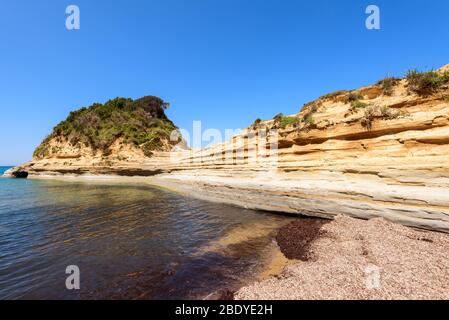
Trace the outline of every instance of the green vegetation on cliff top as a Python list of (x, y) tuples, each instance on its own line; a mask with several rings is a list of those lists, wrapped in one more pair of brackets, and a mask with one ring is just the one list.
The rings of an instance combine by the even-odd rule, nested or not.
[(57, 125), (52, 132), (38, 147), (34, 153), (34, 157), (41, 158), (48, 156), (52, 151), (49, 142), (54, 139), (63, 138), (73, 146), (84, 147), (90, 147), (95, 151), (100, 151), (107, 155), (110, 151), (110, 147), (117, 139), (121, 139), (124, 143), (132, 144), (142, 149), (147, 156), (151, 156), (153, 150), (157, 150), (162, 148), (164, 141), (169, 141), (172, 131), (178, 128), (167, 118), (164, 111), (169, 105), (161, 99), (153, 96), (147, 96), (136, 100), (128, 98), (115, 98), (103, 104), (96, 103), (89, 107), (80, 109), (69, 114), (68, 118)]

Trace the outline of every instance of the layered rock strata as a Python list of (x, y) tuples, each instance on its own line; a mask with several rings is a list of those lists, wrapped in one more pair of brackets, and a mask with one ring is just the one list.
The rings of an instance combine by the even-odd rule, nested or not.
[(149, 182), (178, 190), (203, 199), (233, 204), (249, 208), (329, 218), (342, 214), (365, 219), (380, 217), (406, 225), (449, 232), (449, 90), (447, 85), (425, 95), (412, 91), (406, 79), (394, 79), (387, 88), (383, 82), (351, 91), (339, 91), (322, 97), (304, 107), (300, 113), (289, 117), (280, 116), (271, 121), (258, 121), (227, 142), (202, 150), (189, 150), (177, 149), (171, 152), (155, 152), (152, 158), (136, 155), (125, 160), (115, 156), (85, 157), (81, 155), (70, 157), (59, 156), (32, 161), (14, 170), (26, 171), (31, 178), (51, 175), (72, 174), (109, 174), (130, 176), (135, 175), (148, 176)]

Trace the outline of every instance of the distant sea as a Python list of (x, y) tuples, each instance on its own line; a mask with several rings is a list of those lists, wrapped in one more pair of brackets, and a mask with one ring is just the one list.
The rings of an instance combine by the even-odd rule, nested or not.
[[(260, 261), (272, 245), (272, 238), (278, 228), (288, 222), (289, 218), (218, 204), (209, 203), (181, 196), (164, 190), (143, 185), (87, 181), (77, 182), (0, 178), (0, 299), (194, 299), (217, 295), (222, 290), (233, 290), (255, 277), (260, 267)], [(65, 283), (68, 276), (65, 272), (68, 265), (77, 265), (80, 271), (80, 290), (67, 290)], [(0, 167), (1, 174), (10, 167)]]
[(5, 171), (13, 167), (11, 166), (0, 166), (0, 176), (4, 174)]

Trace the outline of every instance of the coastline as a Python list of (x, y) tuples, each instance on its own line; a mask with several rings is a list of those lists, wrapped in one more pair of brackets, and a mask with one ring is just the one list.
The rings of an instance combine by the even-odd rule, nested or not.
[[(449, 234), (407, 227), (379, 218), (368, 220), (361, 220), (339, 215), (333, 220), (323, 220), (318, 229), (312, 228), (311, 237), (304, 239), (304, 221), (317, 220), (308, 218), (298, 219), (279, 230), (275, 240), (260, 259), (260, 267), (250, 280), (234, 293), (226, 289), (222, 292), (211, 294), (211, 298), (240, 300), (313, 299), (449, 299)], [(162, 188), (188, 196), (213, 202), (213, 198), (190, 193), (191, 187), (187, 188), (181, 184), (163, 183), (167, 180), (156, 177), (122, 177), (111, 175), (43, 175), (29, 177), (33, 179), (47, 179), (68, 181), (103, 182), (124, 184), (135, 183)], [(381, 286), (377, 288), (366, 288), (367, 268), (381, 269)], [(307, 256), (291, 257), (292, 252), (299, 252)], [(295, 223), (299, 224), (296, 229), (287, 227)], [(282, 245), (280, 237), (288, 238)], [(285, 243), (290, 243), (290, 253), (286, 247)]]
[[(306, 224), (279, 231), (278, 245), (285, 256), (301, 260), (290, 265), (276, 251), (260, 276), (276, 275), (239, 290), (235, 297), (249, 299), (398, 299), (405, 297), (413, 299), (448, 298), (449, 286), (449, 238), (449, 142), (448, 65), (432, 73), (416, 73), (401, 79), (384, 79), (373, 85), (349, 91), (339, 91), (325, 95), (305, 105), (298, 114), (287, 116), (280, 114), (270, 120), (258, 121), (227, 141), (204, 149), (191, 149), (166, 143), (145, 153), (137, 143), (130, 144), (118, 139), (105, 150), (98, 149), (93, 145), (72, 144), (67, 132), (54, 131), (38, 148), (33, 160), (6, 172), (18, 178), (104, 181), (112, 183), (140, 183), (170, 190), (188, 197), (255, 210), (274, 212), (300, 217), (324, 218), (329, 221), (318, 228)], [(413, 89), (414, 80), (430, 76), (445, 82), (426, 94)], [(367, 269), (387, 272), (379, 290), (366, 290)], [(297, 247), (286, 248), (282, 239), (297, 243)], [(301, 239), (305, 230), (310, 233), (311, 239)], [(80, 138), (89, 138), (81, 130)]]
[(340, 181), (335, 174), (332, 180), (328, 176), (306, 173), (299, 176), (273, 173), (267, 176), (224, 175), (212, 170), (195, 170), (173, 171), (162, 169), (165, 173), (141, 176), (118, 175), (115, 173), (123, 169), (127, 173), (131, 171), (142, 170), (154, 171), (154, 168), (144, 166), (116, 167), (113, 172), (103, 173), (104, 169), (99, 170), (95, 167), (84, 167), (84, 174), (60, 172), (60, 167), (50, 167), (37, 171), (34, 166), (28, 169), (30, 179), (99, 180), (138, 182), (164, 188), (184, 195), (202, 200), (232, 205), (248, 209), (275, 212), (297, 216), (306, 216), (331, 219), (341, 214), (356, 218), (369, 219), (380, 217), (403, 225), (436, 231), (449, 232), (449, 215), (448, 211), (449, 195), (443, 187), (400, 185), (392, 185), (372, 179), (362, 180), (363, 176), (346, 177)]
[[(319, 98), (305, 105), (298, 114), (259, 122), (248, 127), (227, 141), (202, 149), (186, 149), (185, 145), (155, 150), (148, 156), (117, 140), (112, 148), (113, 154), (104, 154), (85, 147), (72, 145), (57, 135), (50, 141), (48, 153), (9, 171), (12, 175), (23, 178), (40, 176), (71, 175), (114, 175), (122, 177), (139, 176), (146, 177), (149, 183), (204, 200), (235, 205), (246, 208), (331, 219), (341, 214), (356, 218), (369, 219), (380, 217), (404, 225), (449, 233), (449, 170), (448, 164), (449, 142), (449, 106), (446, 95), (449, 89), (449, 84), (428, 95), (421, 95), (410, 90), (409, 80), (405, 78), (396, 81), (390, 93), (386, 95), (381, 83), (349, 91), (339, 91)], [(353, 107), (354, 99), (359, 102), (360, 108)], [(303, 122), (312, 116), (313, 122)], [(441, 74), (447, 67), (436, 71)]]

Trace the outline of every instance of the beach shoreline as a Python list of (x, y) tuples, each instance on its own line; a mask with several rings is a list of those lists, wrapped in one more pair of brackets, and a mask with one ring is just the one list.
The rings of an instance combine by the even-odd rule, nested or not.
[[(213, 296), (218, 299), (263, 299), (336, 299), (340, 300), (351, 299), (449, 299), (449, 254), (449, 234), (408, 227), (379, 218), (364, 220), (339, 215), (333, 220), (303, 217), (279, 229), (270, 247), (264, 256), (260, 258), (260, 268), (254, 276), (236, 292), (232, 292), (225, 288), (223, 292)], [(182, 184), (155, 177), (126, 177), (110, 175), (40, 175), (29, 178), (95, 183), (140, 184), (161, 188), (187, 196), (215, 202), (213, 198), (192, 193), (192, 187), (185, 188)], [(386, 280), (385, 288), (367, 290), (365, 269), (371, 267), (387, 273), (383, 276)], [(395, 262), (395, 266), (391, 267), (391, 259)], [(430, 273), (424, 273), (419, 270), (426, 270)], [(334, 274), (339, 275), (334, 279)]]

